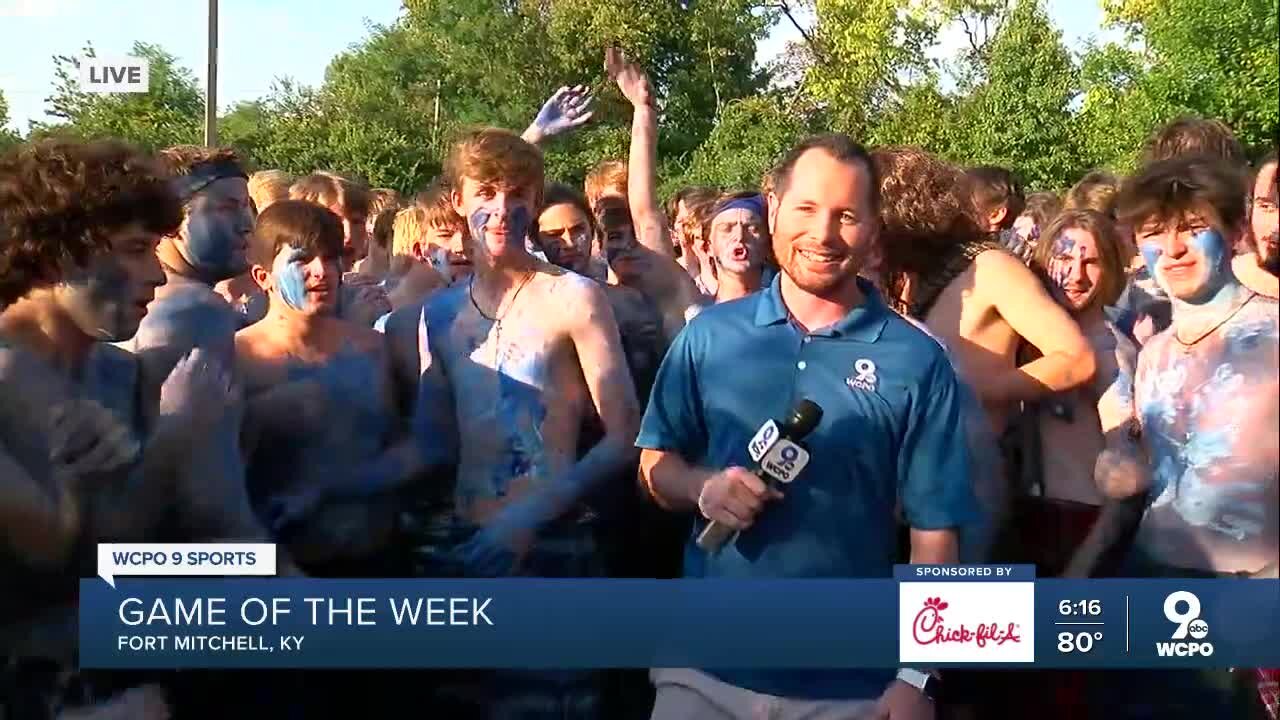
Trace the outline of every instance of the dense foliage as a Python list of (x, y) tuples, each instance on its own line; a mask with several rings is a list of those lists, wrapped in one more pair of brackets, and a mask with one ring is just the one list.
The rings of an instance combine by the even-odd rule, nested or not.
[[(1064, 188), (1094, 167), (1129, 170), (1145, 138), (1159, 125), (1183, 113), (1224, 119), (1255, 153), (1275, 142), (1280, 94), (1278, 11), (1274, 0), (1106, 0), (1108, 24), (1123, 30), (1124, 41), (1070, 51), (1040, 0), (631, 0), (406, 0), (402, 16), (392, 25), (373, 27), (363, 42), (332, 60), (320, 88), (278, 81), (269, 96), (233, 107), (219, 122), (220, 140), (239, 147), (256, 164), (297, 173), (326, 168), (359, 175), (372, 184), (413, 192), (438, 173), (443, 153), (459, 129), (484, 123), (522, 130), (545, 98), (561, 85), (584, 84), (596, 89), (597, 113), (589, 126), (546, 147), (551, 176), (576, 183), (600, 159), (626, 156), (629, 109), (601, 71), (604, 47), (618, 44), (650, 70), (662, 109), (661, 178), (667, 191), (687, 182), (751, 188), (788, 145), (802, 135), (827, 128), (850, 132), (874, 144), (915, 144), (963, 163), (996, 163), (1015, 168), (1032, 188)], [(64, 131), (87, 137), (115, 135), (153, 148), (202, 140), (203, 97), (191, 73), (161, 48), (138, 43), (134, 52), (151, 60), (151, 92), (134, 95), (91, 95), (77, 88), (75, 58), (57, 57), (58, 80), (47, 109), (58, 122), (31, 127), (29, 137)], [(766, 68), (756, 65), (756, 47), (777, 23), (795, 24), (803, 37)], [(938, 59), (939, 39), (946, 28), (962, 28), (968, 45), (953, 57)], [(0, 148), (18, 139), (0, 130)], [(0, 127), (7, 112), (0, 95)]]

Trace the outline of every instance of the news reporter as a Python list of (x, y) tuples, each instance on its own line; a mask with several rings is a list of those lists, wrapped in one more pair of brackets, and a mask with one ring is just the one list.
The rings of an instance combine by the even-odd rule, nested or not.
[[(877, 240), (879, 184), (866, 152), (845, 135), (830, 135), (807, 139), (783, 158), (768, 205), (773, 248), (782, 271), (768, 288), (741, 299), (708, 308), (680, 333), (662, 364), (637, 442), (642, 451), (640, 476), (655, 501), (671, 511), (691, 511), (742, 530), (738, 539), (713, 555), (701, 552), (691, 538), (686, 548), (684, 576), (714, 578), (888, 577), (895, 559), (895, 509), (899, 502), (910, 529), (912, 563), (956, 562), (956, 528), (976, 517), (956, 376), (940, 345), (887, 308), (874, 287), (857, 276)], [(696, 717), (717, 712), (754, 718), (764, 704), (776, 718), (823, 712), (822, 717), (932, 718), (934, 707), (907, 672), (896, 682), (893, 670), (685, 670), (654, 670), (658, 693), (653, 717)], [(801, 475), (777, 493), (748, 470), (747, 442), (764, 419), (779, 418), (802, 397), (818, 401), (825, 411), (821, 422), (805, 441), (813, 457)]]

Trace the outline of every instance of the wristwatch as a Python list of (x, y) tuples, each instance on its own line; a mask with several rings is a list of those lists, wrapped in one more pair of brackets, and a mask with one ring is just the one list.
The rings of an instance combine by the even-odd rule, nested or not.
[(940, 691), (940, 682), (938, 678), (927, 672), (909, 668), (901, 668), (896, 675), (897, 679), (904, 682), (920, 691), (929, 701), (937, 701)]

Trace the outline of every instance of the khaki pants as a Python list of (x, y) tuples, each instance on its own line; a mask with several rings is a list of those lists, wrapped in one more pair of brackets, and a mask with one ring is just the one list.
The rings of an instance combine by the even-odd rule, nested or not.
[(758, 693), (722, 682), (705, 673), (688, 669), (653, 669), (650, 676), (656, 688), (656, 698), (651, 720), (866, 720), (873, 717), (877, 700), (833, 700), (815, 701), (784, 698)]

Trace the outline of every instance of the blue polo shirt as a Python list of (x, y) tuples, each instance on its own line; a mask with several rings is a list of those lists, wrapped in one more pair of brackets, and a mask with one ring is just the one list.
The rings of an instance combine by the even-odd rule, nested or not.
[[(804, 442), (812, 456), (808, 466), (735, 542), (710, 556), (693, 543), (706, 524), (700, 517), (684, 552), (686, 578), (890, 577), (896, 557), (896, 510), (899, 502), (906, 522), (915, 529), (955, 529), (979, 517), (969, 477), (969, 459), (957, 377), (941, 346), (888, 308), (871, 284), (858, 280), (866, 301), (834, 325), (806, 333), (788, 317), (776, 277), (768, 288), (747, 297), (705, 309), (677, 336), (659, 371), (637, 442), (638, 447), (674, 452), (693, 465), (718, 469), (735, 465), (753, 467), (746, 445), (762, 423), (771, 418), (782, 421), (800, 399), (808, 398), (824, 408), (823, 420)], [(807, 699), (876, 698), (893, 679), (893, 670), (706, 670), (726, 682), (767, 694)]]

